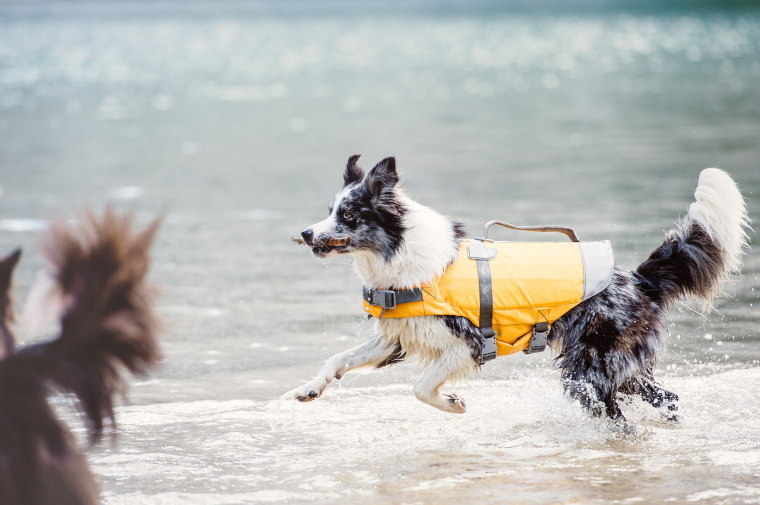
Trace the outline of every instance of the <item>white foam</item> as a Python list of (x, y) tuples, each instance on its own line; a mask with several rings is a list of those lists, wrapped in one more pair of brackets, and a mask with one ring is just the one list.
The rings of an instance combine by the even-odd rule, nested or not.
[(142, 493), (131, 493), (127, 495), (105, 497), (103, 505), (144, 505), (148, 502), (152, 505), (244, 505), (252, 504), (288, 502), (295, 503), (308, 503), (313, 494), (276, 490), (274, 491), (264, 491), (245, 493), (187, 493), (179, 492), (163, 493), (147, 495)]
[[(663, 379), (664, 386), (681, 394), (683, 418), (680, 424), (665, 423), (660, 412), (638, 400), (621, 407), (638, 431), (633, 435), (622, 433), (604, 420), (591, 418), (563, 396), (556, 371), (548, 368), (504, 369), (503, 376), (477, 379), (445, 390), (463, 394), (469, 404), (467, 415), (444, 414), (415, 400), (410, 383), (384, 383), (388, 375), (373, 374), (343, 385), (336, 383), (317, 401), (306, 404), (289, 401), (287, 408), (274, 412), (278, 401), (214, 400), (160, 403), (118, 408), (117, 417), (122, 430), (117, 446), (103, 446), (91, 457), (94, 472), (107, 484), (104, 488), (130, 490), (119, 494), (112, 491), (105, 495), (106, 505), (157, 504), (333, 503), (346, 502), (386, 503), (382, 489), (407, 495), (410, 502), (439, 503), (453, 490), (463, 499), (478, 495), (487, 481), (517, 502), (535, 504), (569, 500), (582, 490), (586, 503), (601, 503), (613, 493), (622, 501), (662, 502), (670, 496), (683, 503), (691, 498), (722, 495), (726, 482), (737, 483), (756, 469), (758, 461), (754, 449), (760, 441), (754, 422), (760, 401), (752, 386), (760, 381), (760, 368), (726, 370), (711, 374), (710, 366), (696, 370), (701, 376), (670, 376)], [(681, 486), (679, 480), (683, 467), (691, 467), (693, 479)], [(732, 500), (755, 497), (749, 490), (737, 488)], [(630, 475), (637, 475), (635, 490), (630, 487)], [(482, 503), (500, 503), (487, 495)]]

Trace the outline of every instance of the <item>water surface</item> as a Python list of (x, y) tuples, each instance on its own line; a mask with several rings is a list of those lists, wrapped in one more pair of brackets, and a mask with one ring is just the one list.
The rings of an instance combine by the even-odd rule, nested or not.
[(154, 256), (153, 280), (160, 287), (166, 361), (150, 379), (136, 382), (118, 417), (122, 430), (116, 444), (94, 449), (91, 459), (107, 504), (411, 503), (760, 503), (760, 312), (760, 258), (750, 251), (743, 272), (706, 318), (686, 304), (673, 311), (669, 346), (657, 370), (664, 384), (682, 396), (683, 422), (669, 425), (657, 411), (635, 401), (623, 409), (638, 431), (626, 437), (564, 399), (549, 355), (517, 356), (490, 363), (479, 376), (453, 388), (467, 398), (469, 412), (463, 416), (446, 415), (415, 401), (410, 388), (418, 371), (412, 364), (369, 375), (350, 375), (311, 405), (277, 404), (278, 395), (309, 378), (329, 355), (365, 340), (371, 325), (360, 317), (359, 285), (346, 258), (320, 263), (288, 238), (325, 215), (348, 155), (363, 152), (366, 167), (386, 155), (396, 155), (410, 195), (465, 223), (474, 235), (489, 218), (527, 224), (560, 223), (574, 227), (583, 239), (612, 239), (618, 263), (633, 269), (661, 240), (663, 231), (688, 208), (700, 169), (714, 165), (730, 170), (743, 189), (752, 215), (760, 209), (760, 15), (751, 9), (530, 11), (480, 4), (472, 11), (419, 7), (389, 12), (379, 7), (322, 10), (289, 3), (270, 12), (264, 3), (197, 3), (182, 13), (172, 4), (110, 3), (3, 5), (0, 18), (0, 247), (26, 246), (18, 288), (24, 295), (41, 260), (33, 249), (51, 216), (72, 216), (82, 204), (136, 210), (142, 219), (166, 215)]

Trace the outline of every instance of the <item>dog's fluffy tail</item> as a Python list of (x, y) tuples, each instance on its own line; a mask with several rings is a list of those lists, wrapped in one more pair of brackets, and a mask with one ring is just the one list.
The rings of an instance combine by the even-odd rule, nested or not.
[[(75, 395), (86, 418), (90, 441), (95, 443), (101, 434), (106, 420), (114, 425), (113, 396), (123, 391), (122, 368), (141, 376), (161, 357), (156, 339), (157, 322), (152, 309), (152, 294), (146, 279), (149, 266), (149, 249), (158, 227), (158, 220), (141, 230), (134, 230), (132, 215), (119, 215), (108, 208), (100, 218), (86, 212), (76, 226), (62, 221), (53, 225), (42, 250), (51, 267), (53, 296), (47, 296), (45, 301), (58, 300), (51, 305), (61, 308), (61, 332), (57, 340), (21, 349), (14, 358), (29, 361), (34, 373), (43, 378), (48, 386)], [(44, 312), (43, 308), (28, 310), (32, 315)]]
[(747, 244), (747, 235), (745, 230), (749, 225), (745, 201), (733, 179), (725, 172), (716, 168), (708, 168), (701, 172), (695, 194), (696, 201), (690, 205), (687, 215), (678, 221), (673, 229), (667, 234), (664, 242), (636, 270), (646, 281), (645, 290), (650, 297), (662, 307), (666, 307), (681, 297), (690, 295), (700, 299), (710, 306), (714, 296), (720, 292), (722, 282), (731, 275), (739, 272), (743, 250)]

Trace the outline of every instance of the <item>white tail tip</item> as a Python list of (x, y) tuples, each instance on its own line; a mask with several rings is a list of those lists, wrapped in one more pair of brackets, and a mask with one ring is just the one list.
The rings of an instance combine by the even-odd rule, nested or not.
[(746, 231), (750, 226), (750, 222), (745, 201), (736, 184), (729, 174), (719, 168), (707, 168), (701, 172), (695, 194), (696, 201), (689, 207), (688, 215), (702, 225), (710, 236), (726, 254), (725, 261), (726, 274), (738, 273), (740, 268), (743, 250), (747, 245), (748, 236)]

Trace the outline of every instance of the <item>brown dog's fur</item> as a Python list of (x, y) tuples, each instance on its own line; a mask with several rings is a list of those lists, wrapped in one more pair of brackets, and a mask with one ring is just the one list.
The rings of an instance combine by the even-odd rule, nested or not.
[(42, 250), (54, 274), (54, 285), (63, 307), (60, 335), (54, 340), (16, 349), (12, 328), (11, 277), (20, 255), (19, 250), (0, 262), (0, 501), (5, 505), (89, 505), (99, 503), (98, 488), (74, 436), (58, 418), (46, 398), (52, 392), (70, 393), (77, 399), (86, 424), (90, 444), (97, 442), (104, 431), (104, 421), (115, 427), (113, 397), (124, 390), (123, 368), (137, 375), (145, 374), (161, 357), (156, 339), (157, 326), (146, 278), (149, 266), (149, 248), (158, 227), (156, 220), (142, 231), (134, 231), (132, 216), (120, 216), (109, 209), (99, 218), (88, 212), (75, 227), (62, 221), (52, 226)]

